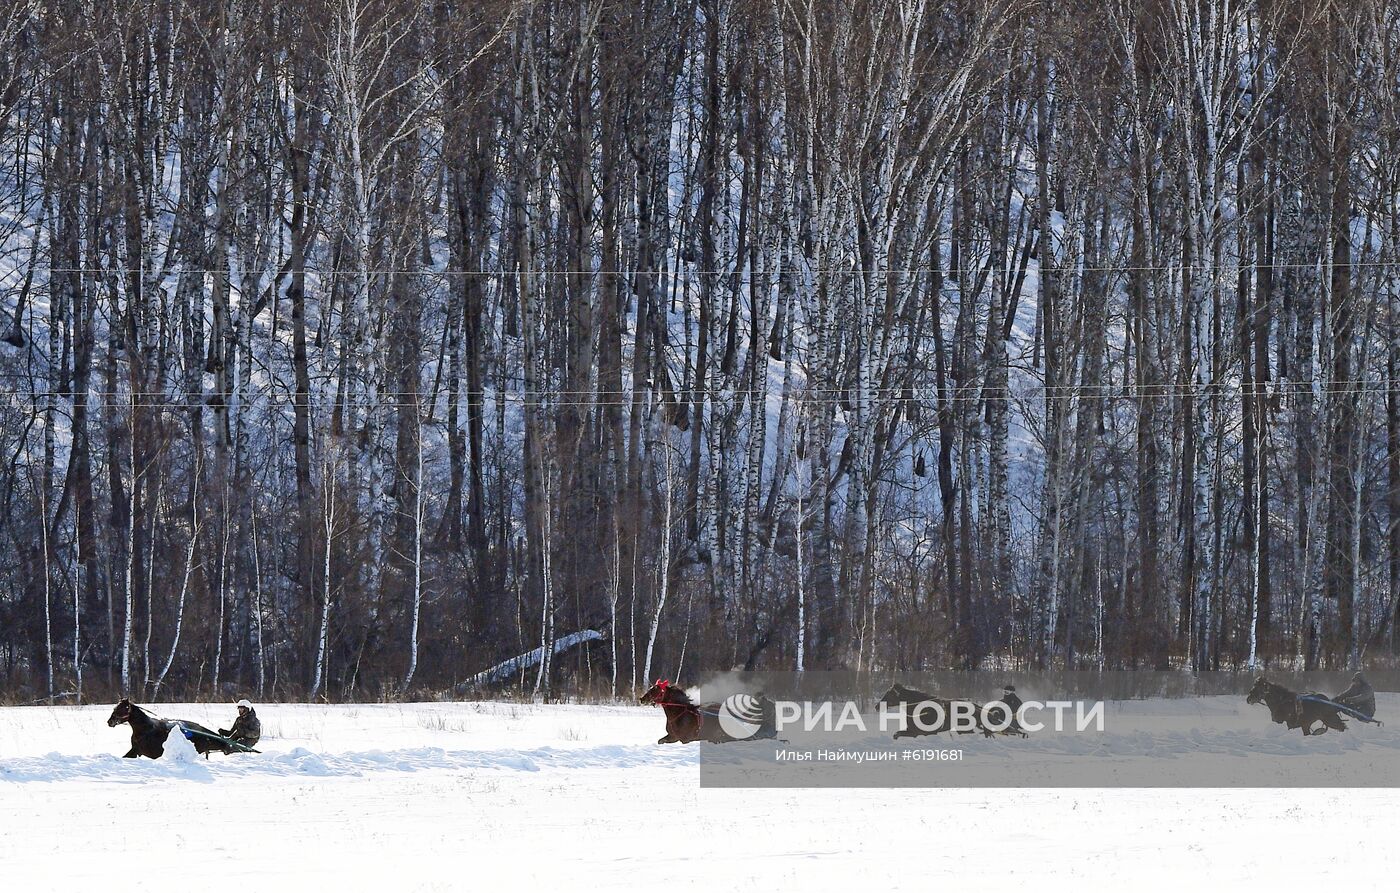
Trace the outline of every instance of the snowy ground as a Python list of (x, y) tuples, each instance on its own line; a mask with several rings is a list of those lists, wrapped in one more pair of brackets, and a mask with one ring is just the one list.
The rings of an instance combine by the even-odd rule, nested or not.
[[(254, 883), (259, 890), (551, 889), (644, 890), (807, 890), (938, 889), (938, 883), (1025, 883), (1044, 889), (1127, 884), (1126, 890), (1247, 882), (1250, 888), (1326, 880), (1352, 890), (1377, 889), (1400, 876), (1400, 853), (1391, 840), (1400, 809), (1397, 789), (960, 789), (924, 790), (700, 789), (696, 745), (657, 747), (662, 718), (650, 708), (459, 703), (355, 706), (262, 705), (262, 755), (122, 761), (129, 730), (104, 725), (111, 706), (0, 708), (0, 887), (14, 890), (167, 889)], [(1206, 715), (1228, 735), (1234, 727), (1258, 729), (1263, 753), (1275, 759), (1300, 758), (1297, 743), (1268, 727), (1264, 709), (1217, 698), (1133, 706), (1119, 717), (1141, 716), (1141, 729), (1113, 733), (1113, 760), (1152, 760), (1167, 734), (1150, 731), (1165, 716)], [(1400, 747), (1400, 731), (1353, 728), (1346, 736), (1328, 736), (1327, 749), (1390, 754)], [(233, 720), (229, 705), (166, 705), (156, 711), (215, 727)], [(1064, 745), (1045, 735), (1022, 746), (1060, 753)], [(1400, 696), (1383, 696), (1381, 714), (1400, 715)]]

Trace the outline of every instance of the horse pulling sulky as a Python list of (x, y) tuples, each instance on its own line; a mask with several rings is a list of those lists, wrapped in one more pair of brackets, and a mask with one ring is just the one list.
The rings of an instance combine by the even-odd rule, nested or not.
[(957, 730), (961, 735), (979, 731), (987, 738), (996, 735), (1028, 737), (1016, 722), (1015, 711), (1005, 702), (993, 702), (985, 706), (966, 699), (943, 698), (895, 683), (881, 697), (877, 703), (887, 707), (903, 707), (906, 719), (904, 728), (893, 735), (895, 739), (937, 734), (954, 731), (953, 717), (959, 708), (972, 719), (972, 727)]
[(730, 723), (731, 729), (742, 729), (749, 733), (740, 735), (730, 734), (721, 718), (721, 711), (727, 709), (727, 704), (714, 703), (696, 704), (682, 688), (665, 679), (658, 679), (639, 699), (640, 703), (662, 707), (666, 720), (666, 734), (658, 740), (657, 744), (694, 742), (725, 743), (743, 740), (776, 738), (776, 713), (773, 703), (765, 697), (751, 698), (744, 696), (754, 709), (754, 717), (738, 717), (738, 723)]
[(251, 747), (218, 735), (206, 727), (187, 720), (165, 719), (154, 716), (124, 697), (114, 708), (107, 722), (110, 728), (125, 723), (131, 726), (131, 749), (122, 756), (129, 758), (144, 756), (156, 760), (164, 754), (165, 744), (172, 730), (177, 729), (192, 743), (198, 753), (208, 756), (209, 752), (217, 750), (226, 755), (237, 752), (254, 753), (260, 752)]
[[(1288, 729), (1300, 728), (1305, 736), (1320, 735), (1330, 729), (1344, 732), (1347, 728), (1342, 713), (1365, 723), (1384, 725), (1373, 717), (1374, 697), (1369, 702), (1371, 714), (1348, 704), (1348, 692), (1331, 699), (1319, 692), (1296, 692), (1261, 675), (1256, 680), (1246, 697), (1247, 704), (1263, 703), (1269, 708), (1272, 722), (1286, 725)], [(1314, 731), (1314, 726), (1320, 722), (1323, 727)]]

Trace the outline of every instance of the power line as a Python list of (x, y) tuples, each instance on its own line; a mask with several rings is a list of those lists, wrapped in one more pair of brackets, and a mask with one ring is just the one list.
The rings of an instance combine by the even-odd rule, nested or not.
[[(647, 276), (668, 277), (691, 276), (729, 276), (755, 273), (749, 267), (742, 267), (718, 270), (672, 269), (651, 270), (638, 268), (563, 270), (441, 270), (420, 268), (404, 269), (380, 269), (302, 270), (302, 274), (312, 278), (381, 275), (512, 277), (527, 276)], [(1080, 265), (1046, 266), (1036, 263), (1027, 267), (1028, 271), (1063, 273), (1099, 272), (1220, 272), (1237, 273), (1242, 270), (1303, 270), (1328, 268), (1333, 265), (1324, 259), (1312, 261), (1259, 263), (1243, 262), (1233, 266), (1168, 264), (1144, 265)], [(292, 271), (279, 267), (204, 269), (174, 267), (163, 270), (123, 267), (49, 267), (37, 265), (12, 268), (11, 276), (26, 271), (43, 271), (51, 274), (111, 274), (170, 277), (184, 275), (214, 275), (245, 276), (258, 273), (275, 277), (291, 275)], [(765, 276), (778, 271), (816, 275), (880, 276), (903, 275), (950, 275), (947, 270), (926, 267), (873, 270), (845, 268), (806, 268), (799, 265), (781, 267), (773, 266), (756, 271)], [(1336, 265), (1352, 268), (1400, 267), (1400, 259), (1392, 260), (1357, 261)]]
[[(1252, 392), (1239, 383), (1144, 386), (1100, 385), (1003, 388), (980, 385), (952, 386), (941, 396), (937, 387), (881, 388), (869, 393), (869, 401), (886, 405), (944, 401), (964, 403), (1000, 397), (1030, 401), (1073, 401), (1107, 396), (1129, 401), (1194, 397), (1209, 397), (1224, 393), (1268, 399), (1303, 396), (1362, 395), (1387, 395), (1400, 392), (1400, 380), (1380, 379), (1359, 383), (1310, 384), (1302, 381), (1285, 387), (1260, 386)], [(655, 392), (605, 391), (589, 397), (590, 392), (564, 391), (491, 391), (474, 395), (480, 403), (500, 402), (528, 408), (574, 407), (623, 407), (654, 402)], [(218, 402), (218, 394), (88, 392), (88, 396), (104, 398), (84, 404), (91, 408), (148, 409), (229, 409), (233, 402)], [(422, 400), (402, 399), (405, 395), (392, 393), (373, 401), (355, 398), (309, 398), (307, 406), (363, 409), (375, 407), (407, 409), (433, 406), (446, 395), (442, 391), (422, 394)], [(675, 390), (671, 400), (663, 400), (660, 405), (690, 405), (698, 395), (711, 403), (740, 398), (753, 400), (784, 395), (779, 391), (731, 390), (708, 389), (701, 391)], [(795, 390), (784, 398), (801, 405), (855, 405), (859, 400), (853, 389), (820, 389), (813, 391)], [(274, 405), (295, 406), (298, 397), (289, 393), (280, 402), (270, 389), (261, 389), (249, 397), (236, 397), (240, 410), (250, 403), (270, 402)], [(52, 391), (12, 391), (10, 395), (31, 403), (74, 399), (71, 393)]]
[[(1192, 383), (1170, 382), (1151, 384), (1123, 383), (1046, 385), (1036, 383), (1025, 386), (1024, 390), (1036, 391), (1095, 392), (1196, 392), (1227, 387), (1242, 389), (1243, 383), (1233, 381)], [(1264, 392), (1290, 390), (1296, 392), (1348, 392), (1400, 385), (1400, 378), (1379, 377), (1344, 380), (1304, 379), (1275, 379), (1273, 383), (1257, 382), (1254, 386)], [(574, 389), (554, 388), (507, 390), (510, 395), (545, 398), (579, 396), (584, 397), (631, 397), (638, 393), (657, 393), (656, 388), (646, 386), (632, 389)], [(1022, 389), (1008, 385), (1004, 389), (980, 384), (950, 385), (945, 388), (928, 384), (875, 386), (865, 390), (875, 396), (910, 392), (935, 395), (941, 390), (1004, 390), (1012, 392)], [(671, 394), (717, 396), (778, 394), (782, 392), (768, 389), (675, 387), (667, 390)], [(144, 399), (179, 395), (173, 391), (85, 390), (88, 395)], [(844, 398), (857, 390), (855, 385), (826, 387), (797, 387), (792, 390), (797, 395), (830, 394)], [(428, 393), (431, 389), (408, 391), (382, 389), (378, 393), (385, 397), (415, 397)], [(45, 390), (11, 392), (42, 396), (68, 396), (72, 391)], [(23, 379), (34, 377), (23, 373), (0, 372), (0, 377)], [(500, 390), (484, 391), (480, 394), (493, 395)]]

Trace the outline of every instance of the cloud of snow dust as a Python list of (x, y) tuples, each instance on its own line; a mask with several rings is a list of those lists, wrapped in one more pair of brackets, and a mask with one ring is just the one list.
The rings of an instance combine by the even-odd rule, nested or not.
[(751, 686), (745, 685), (742, 680), (742, 675), (736, 671), (729, 671), (712, 676), (696, 686), (686, 688), (686, 693), (695, 703), (711, 703), (722, 702), (731, 695), (739, 693), (756, 694), (750, 691)]

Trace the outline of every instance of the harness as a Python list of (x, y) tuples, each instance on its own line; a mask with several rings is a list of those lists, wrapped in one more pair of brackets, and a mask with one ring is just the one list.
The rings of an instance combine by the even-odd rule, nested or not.
[(251, 752), (259, 752), (248, 745), (230, 738), (224, 738), (213, 733), (202, 732), (187, 726), (186, 721), (165, 718), (148, 709), (132, 704), (124, 717), (119, 722), (125, 723), (132, 727), (134, 733), (135, 727), (131, 720), (138, 711), (155, 726), (164, 728), (170, 731), (178, 729), (185, 739), (193, 743), (199, 738), (213, 739), (221, 743), (230, 742)]
[(655, 702), (657, 706), (678, 708), (684, 714), (694, 714), (696, 722), (696, 730), (697, 736), (703, 725), (705, 715), (717, 717), (719, 713), (707, 713), (700, 706), (689, 701), (682, 691), (681, 696), (687, 699), (683, 702), (667, 700), (669, 693), (673, 687), (669, 680), (661, 679), (654, 684), (659, 691), (659, 699)]

